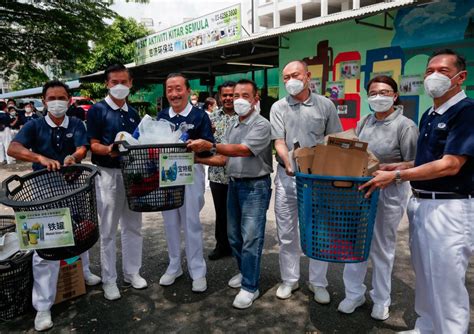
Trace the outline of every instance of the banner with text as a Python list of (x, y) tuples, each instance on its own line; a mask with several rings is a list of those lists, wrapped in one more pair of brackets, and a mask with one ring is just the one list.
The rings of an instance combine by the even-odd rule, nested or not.
[(52, 209), (37, 211), (32, 211), (16, 212), (15, 215), (18, 235), (20, 240), (20, 249), (24, 250), (35, 249), (53, 248), (69, 246), (74, 246), (74, 241), (71, 217), (69, 208)]
[(241, 19), (241, 9), (240, 4), (238, 4), (172, 27), (140, 39), (135, 42), (135, 64), (139, 65), (158, 60), (189, 49), (196, 50), (214, 45), (223, 44), (240, 39), (242, 34)]

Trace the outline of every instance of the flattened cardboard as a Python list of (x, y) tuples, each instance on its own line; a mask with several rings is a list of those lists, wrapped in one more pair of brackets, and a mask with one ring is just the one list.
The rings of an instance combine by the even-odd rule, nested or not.
[(58, 279), (56, 297), (54, 304), (57, 304), (62, 302), (85, 294), (86, 292), (85, 282), (83, 274), (82, 263), (83, 261), (79, 260), (71, 264), (67, 264), (61, 265)]
[(368, 156), (367, 152), (355, 149), (345, 148), (333, 145), (323, 146), (325, 145), (317, 145), (315, 148), (315, 152), (311, 169), (312, 174), (332, 176), (344, 176), (359, 177), (367, 174)]
[(303, 148), (299, 148), (294, 151), (294, 157), (297, 163), (299, 171), (303, 173), (311, 174), (311, 167), (313, 163), (314, 152), (314, 148), (311, 148), (305, 147)]

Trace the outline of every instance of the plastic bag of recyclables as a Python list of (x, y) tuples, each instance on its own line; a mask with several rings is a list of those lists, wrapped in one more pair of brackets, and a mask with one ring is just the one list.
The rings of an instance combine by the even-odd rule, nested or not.
[[(117, 133), (115, 140), (115, 142), (121, 141), (125, 141), (130, 145), (142, 145), (184, 143), (190, 138), (186, 132), (195, 126), (193, 124), (181, 123), (178, 128), (172, 123), (163, 119), (156, 120), (149, 115), (145, 115), (132, 135), (124, 131)], [(124, 151), (125, 149), (119, 146), (119, 151)]]

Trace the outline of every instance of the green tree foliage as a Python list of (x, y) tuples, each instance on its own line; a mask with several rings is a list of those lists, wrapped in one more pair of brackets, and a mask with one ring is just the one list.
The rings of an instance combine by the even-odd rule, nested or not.
[(12, 87), (13, 91), (26, 89), (34, 87), (42, 86), (48, 79), (47, 75), (43, 71), (43, 70), (30, 63), (25, 63), (27, 64), (22, 64), (16, 67), (15, 70), (17, 77), (17, 79), (13, 82)]
[[(76, 67), (77, 71), (84, 74), (94, 73), (106, 69), (110, 64), (119, 63), (126, 64), (134, 61), (134, 41), (151, 33), (143, 26), (139, 24), (132, 18), (128, 19), (118, 16), (111, 25), (106, 28), (102, 37), (96, 41), (89, 55), (79, 58)], [(94, 98), (103, 98), (106, 94), (106, 90), (103, 84), (91, 83), (93, 84), (84, 83), (80, 94), (85, 94)]]
[(35, 63), (48, 64), (60, 64), (64, 67), (74, 63), (76, 59), (89, 54), (88, 41), (100, 38), (106, 27), (105, 19), (115, 18), (116, 14), (108, 8), (109, 4), (105, 2), (88, 0), (82, 1), (75, 0), (65, 1), (21, 1), (8, 0), (0, 2), (0, 68), (7, 69), (7, 75), (15, 66)]

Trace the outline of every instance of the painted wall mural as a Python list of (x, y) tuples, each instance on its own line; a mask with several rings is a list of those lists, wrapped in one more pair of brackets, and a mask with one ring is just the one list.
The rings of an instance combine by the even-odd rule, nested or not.
[[(468, 77), (464, 88), (468, 96), (474, 97), (474, 0), (453, 1), (443, 0), (426, 6), (410, 7), (390, 12), (391, 19), (385, 26), (385, 13), (362, 20), (372, 25), (366, 25), (351, 21), (339, 23), (304, 31), (288, 34), (290, 48), (280, 50), (280, 69), (289, 61), (296, 59), (302, 59), (306, 61), (312, 74), (312, 89), (332, 99), (336, 105), (340, 117), (345, 129), (354, 127), (361, 116), (370, 112), (367, 102), (365, 87), (372, 77), (379, 74), (385, 74), (394, 78), (399, 85), (405, 115), (418, 123), (422, 114), (431, 104), (431, 99), (423, 92), (423, 75), (428, 58), (433, 51), (444, 48), (452, 48), (465, 56), (468, 64)], [(284, 85), (280, 80), (280, 94), (285, 94)]]

